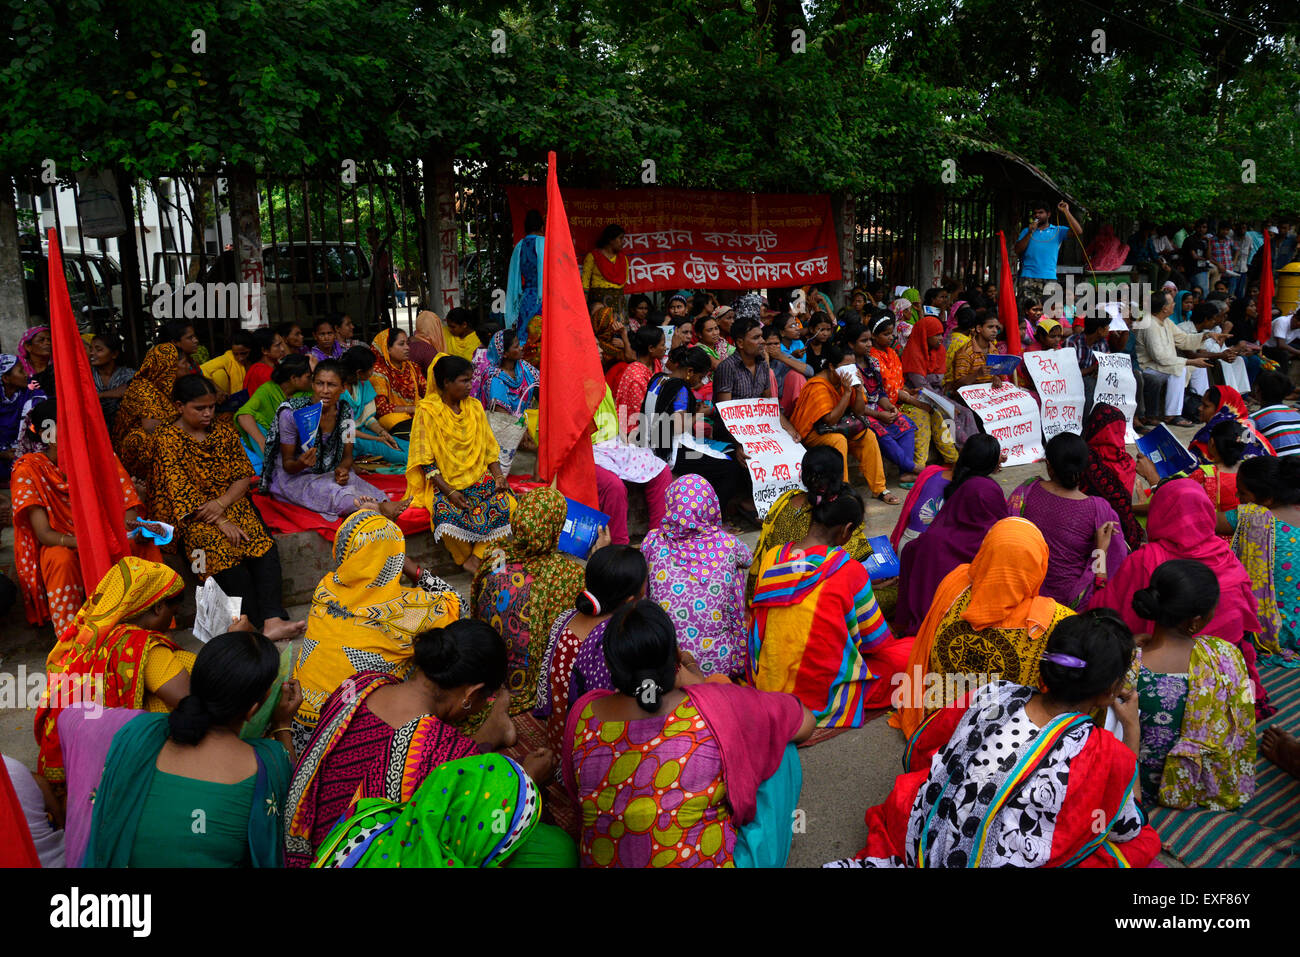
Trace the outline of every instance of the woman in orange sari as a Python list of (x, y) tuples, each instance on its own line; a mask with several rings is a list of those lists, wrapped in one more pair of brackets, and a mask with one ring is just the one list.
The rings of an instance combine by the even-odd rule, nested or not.
[(51, 782), (63, 782), (65, 775), (57, 722), (64, 707), (95, 709), (124, 707), (159, 712), (170, 712), (189, 692), (189, 672), (195, 656), (182, 650), (162, 633), (173, 619), (184, 595), (181, 577), (166, 565), (126, 556), (109, 570), (47, 657), (47, 684), (35, 717), (35, 735), (39, 750), (36, 772)]
[(791, 416), (791, 422), (807, 449), (823, 444), (834, 447), (844, 458), (844, 481), (849, 481), (848, 458), (850, 449), (858, 460), (860, 469), (875, 498), (892, 505), (899, 505), (901, 501), (887, 489), (880, 448), (874, 432), (866, 426), (861, 417), (865, 412), (865, 401), (859, 388), (848, 385), (837, 369), (847, 361), (846, 369), (855, 370), (852, 354), (847, 355), (841, 343), (832, 340), (823, 346), (819, 369), (803, 388)]
[(417, 364), (409, 359), (409, 337), (401, 329), (385, 329), (375, 338), (372, 345), (377, 361), (369, 379), (376, 392), (376, 413), (383, 428), (399, 438), (409, 438), (415, 410), (425, 392), (425, 379)]
[(1049, 549), (1039, 529), (1026, 519), (1011, 517), (994, 523), (971, 563), (958, 566), (942, 580), (915, 640), (901, 686), (896, 692), (897, 724), (909, 738), (929, 712), (952, 704), (963, 695), (997, 678), (1034, 688), (1040, 687), (1039, 662), (1048, 638), (1057, 624), (1075, 613), (1069, 608), (1038, 594), (1047, 573)]
[(890, 313), (884, 312), (870, 324), (873, 342), (870, 355), (880, 371), (884, 388), (891, 403), (915, 424), (914, 463), (918, 472), (926, 467), (932, 443), (947, 465), (954, 465), (959, 455), (949, 428), (945, 427), (942, 414), (921, 396), (918, 388), (905, 384), (903, 363), (895, 346), (896, 321)]
[(147, 481), (152, 461), (152, 433), (160, 426), (175, 421), (177, 413), (171, 397), (177, 377), (193, 371), (191, 361), (173, 343), (163, 343), (155, 346), (149, 351), (123, 397), (114, 420), (112, 435), (114, 450), (130, 475)]
[[(85, 595), (67, 478), (58, 466), (58, 444), (40, 442), (46, 424), (57, 420), (55, 400), (44, 400), (32, 410), (18, 446), (25, 452), (15, 462), (12, 477), (13, 516), (15, 561), (28, 621), (35, 626), (52, 620), (56, 637), (63, 635), (85, 600)], [(142, 505), (133, 483), (119, 463), (116, 476), (105, 480), (119, 483), (126, 526), (132, 527)], [(162, 558), (157, 546), (141, 537), (131, 538), (132, 554), (159, 563)]]

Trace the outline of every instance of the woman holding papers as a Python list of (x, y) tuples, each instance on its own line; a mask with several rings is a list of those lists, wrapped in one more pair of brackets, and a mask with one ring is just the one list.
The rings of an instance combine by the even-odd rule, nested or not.
[(790, 420), (806, 447), (825, 445), (835, 448), (844, 459), (843, 481), (848, 482), (848, 455), (851, 450), (858, 460), (861, 473), (876, 498), (890, 505), (899, 505), (902, 501), (887, 489), (880, 447), (875, 433), (864, 423), (865, 405), (852, 355), (834, 340), (823, 347), (820, 367), (801, 392)]
[(914, 464), (917, 469), (925, 468), (932, 444), (945, 463), (950, 465), (956, 462), (958, 453), (951, 430), (945, 426), (942, 412), (922, 396), (919, 388), (910, 388), (905, 385), (902, 361), (898, 352), (894, 347), (896, 324), (891, 314), (886, 313), (875, 319), (870, 328), (873, 341), (870, 356), (880, 373), (888, 399), (915, 426), (914, 447)]
[(180, 418), (155, 432), (155, 452), (150, 482), (155, 504), (154, 519), (175, 526), (188, 561), (201, 582), (211, 575), (228, 595), (242, 598), (242, 609), (256, 629), (275, 641), (299, 634), (305, 625), (291, 623), (281, 601), (281, 569), (277, 547), (248, 498), (253, 471), (231, 423), (216, 421), (217, 387), (201, 375), (186, 375), (177, 382), (173, 395)]

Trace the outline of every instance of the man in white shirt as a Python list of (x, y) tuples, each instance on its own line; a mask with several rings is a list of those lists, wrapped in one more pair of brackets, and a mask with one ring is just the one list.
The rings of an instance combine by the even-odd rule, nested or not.
[[(1162, 291), (1151, 293), (1151, 314), (1134, 325), (1133, 330), (1138, 333), (1136, 354), (1147, 382), (1163, 383), (1165, 390), (1163, 421), (1168, 425), (1186, 427), (1194, 424), (1182, 417), (1188, 367), (1208, 369), (1208, 360), (1197, 353), (1204, 337), (1202, 333), (1189, 334), (1182, 331), (1168, 317), (1172, 314), (1174, 306), (1172, 297)], [(1180, 355), (1180, 351), (1191, 356)]]
[(1295, 372), (1300, 365), (1297, 361), (1300, 357), (1300, 318), (1300, 307), (1294, 314), (1277, 316), (1272, 323), (1272, 336), (1268, 341), (1265, 354), (1279, 363), (1284, 374), (1290, 372), (1292, 381), (1296, 381)]

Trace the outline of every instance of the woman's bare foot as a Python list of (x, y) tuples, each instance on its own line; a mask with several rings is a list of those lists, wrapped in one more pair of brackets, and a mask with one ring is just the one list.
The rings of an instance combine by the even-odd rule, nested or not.
[(404, 499), (398, 502), (388, 501), (382, 502), (378, 504), (378, 511), (383, 515), (391, 520), (395, 520), (399, 516), (407, 509), (410, 503), (410, 499)]
[(371, 496), (358, 496), (354, 501), (355, 510), (362, 510), (381, 511), (381, 502), (377, 499)]
[(477, 556), (472, 555), (460, 566), (472, 575), (477, 573), (481, 565), (481, 559)]
[(262, 632), (265, 636), (273, 641), (277, 641), (291, 639), (300, 635), (305, 631), (306, 622), (296, 622), (281, 618), (270, 618), (265, 620)]
[(1259, 752), (1270, 761), (1294, 777), (1300, 778), (1300, 741), (1294, 735), (1271, 726), (1264, 730), (1259, 742)]

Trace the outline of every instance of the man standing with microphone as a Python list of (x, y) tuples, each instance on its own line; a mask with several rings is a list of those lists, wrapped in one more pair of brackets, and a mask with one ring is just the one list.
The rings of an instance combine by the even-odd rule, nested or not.
[(1022, 299), (1027, 295), (1041, 300), (1044, 296), (1044, 283), (1057, 281), (1057, 263), (1060, 245), (1066, 241), (1071, 231), (1081, 239), (1082, 227), (1072, 214), (1068, 205), (1064, 200), (1056, 205), (1070, 226), (1051, 225), (1049, 209), (1045, 201), (1033, 207), (1029, 224), (1020, 234), (1014, 246), (1014, 250), (1020, 265), (1018, 296)]

